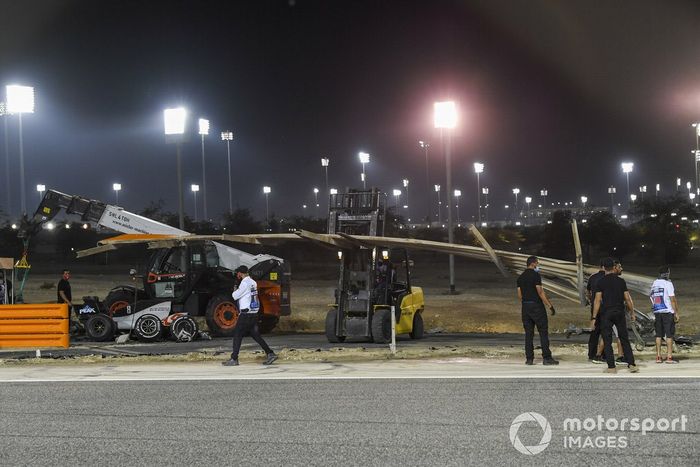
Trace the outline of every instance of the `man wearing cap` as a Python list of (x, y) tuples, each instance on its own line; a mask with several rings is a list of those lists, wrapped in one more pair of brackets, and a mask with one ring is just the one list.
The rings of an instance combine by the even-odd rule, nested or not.
[(263, 364), (268, 365), (272, 364), (278, 357), (270, 348), (261, 336), (258, 327), (258, 313), (260, 305), (258, 299), (257, 284), (249, 275), (248, 268), (244, 265), (236, 268), (235, 273), (239, 282), (238, 288), (233, 292), (232, 297), (237, 303), (239, 314), (234, 332), (233, 341), (233, 349), (230, 360), (222, 363), (225, 366), (235, 366), (239, 365), (238, 358), (241, 344), (243, 337), (247, 334), (255, 340), (262, 348), (265, 352), (267, 357)]
[[(601, 332), (604, 344), (604, 354), (608, 367), (607, 372), (616, 373), (615, 358), (612, 348), (613, 326), (617, 327), (618, 335), (629, 370), (634, 373), (639, 371), (635, 363), (628, 334), (625, 313), (625, 304), (630, 313), (632, 321), (635, 321), (634, 306), (632, 299), (625, 282), (616, 272), (616, 262), (611, 258), (606, 258), (604, 262), (605, 276), (598, 281), (595, 292), (594, 307), (592, 319), (595, 320), (600, 313)], [(621, 266), (617, 269), (621, 275)]]
[(525, 343), (526, 365), (534, 365), (534, 329), (536, 325), (540, 337), (543, 360), (543, 365), (559, 365), (558, 361), (553, 358), (549, 347), (548, 330), (548, 320), (545, 305), (550, 309), (552, 315), (556, 314), (555, 309), (547, 297), (542, 287), (541, 277), (539, 273), (539, 262), (537, 256), (529, 256), (526, 261), (527, 269), (517, 278), (517, 289), (518, 297), (522, 303), (522, 319), (525, 332)]
[[(588, 357), (590, 362), (597, 363), (603, 363), (602, 352), (602, 342), (599, 344), (601, 334), (600, 323), (600, 319), (592, 320), (591, 332), (588, 345)], [(591, 320), (593, 315), (594, 301), (593, 294), (596, 288), (598, 282), (605, 274), (603, 260), (601, 260), (599, 271), (589, 277), (587, 284), (587, 288), (586, 292), (588, 300), (590, 304), (590, 308)]]

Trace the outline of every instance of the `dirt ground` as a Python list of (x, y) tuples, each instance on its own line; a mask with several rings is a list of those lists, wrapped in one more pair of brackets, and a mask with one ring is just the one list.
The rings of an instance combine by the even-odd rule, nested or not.
[[(425, 296), (425, 329), (429, 332), (460, 332), (521, 333), (522, 327), (514, 277), (503, 278), (493, 264), (456, 258), (455, 270), (457, 295), (448, 295), (447, 257), (428, 255), (416, 258), (411, 284), (423, 287)], [(329, 304), (333, 301), (337, 270), (334, 265), (294, 264), (293, 268), (292, 303), (292, 315), (281, 319), (277, 330), (281, 332), (323, 332), (325, 315)], [(679, 303), (681, 320), (677, 328), (677, 334), (693, 336), (700, 334), (700, 288), (695, 286), (697, 269), (691, 266), (673, 268), (672, 275)], [(88, 272), (75, 268), (71, 281), (74, 297), (93, 295), (104, 298), (112, 286), (131, 283), (128, 276), (97, 268)], [(557, 311), (556, 316), (550, 318), (550, 332), (564, 332), (570, 324), (586, 327), (590, 321), (588, 308), (550, 294)], [(25, 301), (34, 303), (55, 301), (58, 275), (37, 274), (31, 273), (25, 287)], [(633, 293), (636, 307), (647, 312), (649, 308), (649, 298)], [(628, 266), (627, 271), (653, 275), (654, 266)]]

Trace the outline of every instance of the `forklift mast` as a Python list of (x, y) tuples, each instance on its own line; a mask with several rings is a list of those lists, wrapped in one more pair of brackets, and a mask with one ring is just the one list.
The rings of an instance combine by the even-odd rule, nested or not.
[(386, 195), (375, 188), (368, 190), (361, 190), (349, 189), (346, 193), (330, 194), (330, 207), (328, 229), (329, 234), (365, 235), (372, 236), (384, 236), (384, 229), (386, 213)]

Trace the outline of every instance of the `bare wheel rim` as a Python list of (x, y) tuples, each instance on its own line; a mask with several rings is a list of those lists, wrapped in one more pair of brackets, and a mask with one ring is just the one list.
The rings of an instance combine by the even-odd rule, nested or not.
[(238, 311), (233, 303), (229, 302), (219, 303), (215, 309), (214, 316), (214, 320), (219, 327), (223, 329), (229, 329), (234, 328), (238, 318)]
[(158, 325), (153, 318), (148, 318), (143, 320), (140, 326), (141, 331), (143, 335), (148, 336), (152, 336), (157, 334), (158, 329)]

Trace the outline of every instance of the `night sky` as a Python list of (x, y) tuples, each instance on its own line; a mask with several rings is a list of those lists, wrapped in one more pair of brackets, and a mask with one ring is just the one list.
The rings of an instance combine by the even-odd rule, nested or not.
[[(176, 212), (175, 147), (164, 144), (162, 109), (183, 104), (190, 111), (192, 138), (183, 151), (187, 212), (192, 215), (191, 183), (201, 183), (201, 148), (195, 125), (199, 116), (211, 119), (212, 131), (206, 142), (209, 213), (213, 218), (227, 210), (226, 147), (219, 137), (221, 130), (233, 130), (234, 205), (251, 208), (256, 217), (265, 218), (264, 185), (271, 185), (270, 210), (279, 216), (302, 213), (302, 203), (313, 204), (313, 187), (326, 188), (319, 158), (330, 157), (330, 187), (361, 187), (358, 151), (371, 153), (367, 182), (388, 191), (409, 179), (409, 202), (414, 219), (426, 211), (425, 159), (417, 140), (429, 140), (431, 183), (444, 185), (445, 170), (437, 132), (432, 127), (432, 103), (437, 100), (456, 99), (462, 115), (454, 136), (453, 161), (454, 187), (462, 189), (462, 219), (475, 215), (476, 179), (471, 165), (477, 161), (487, 164), (480, 181), (491, 189), (492, 217), (504, 217), (502, 204), (511, 203), (513, 186), (539, 201), (539, 189), (548, 188), (550, 201), (573, 201), (585, 194), (593, 204), (608, 205), (607, 186), (616, 185), (621, 202), (626, 186), (619, 162), (635, 161), (631, 186), (662, 184), (662, 191), (671, 192), (677, 177), (694, 180), (691, 151), (696, 143), (691, 123), (700, 119), (700, 2), (694, 1), (394, 1), (205, 1), (118, 1), (0, 0), (0, 84), (29, 84), (36, 88), (36, 113), (23, 116), (28, 209), (32, 213), (38, 199), (36, 184), (113, 203), (112, 182), (121, 182), (120, 204), (134, 212), (161, 198)], [(12, 182), (12, 213), (19, 213), (17, 116), (8, 119)], [(0, 207), (6, 209), (4, 134), (0, 125)]]

